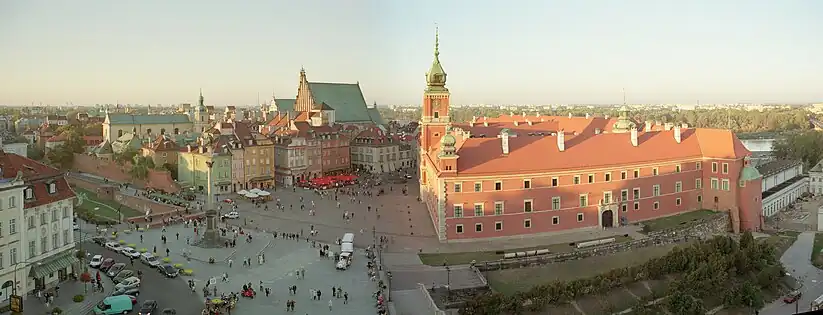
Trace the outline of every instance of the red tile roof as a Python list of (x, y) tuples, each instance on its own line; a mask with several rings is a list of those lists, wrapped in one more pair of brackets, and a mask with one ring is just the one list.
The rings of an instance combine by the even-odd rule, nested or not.
[[(25, 184), (29, 187), (33, 189), (34, 198), (24, 202), (24, 208), (31, 208), (75, 197), (75, 195), (65, 178), (63, 172), (54, 168), (28, 158), (15, 154), (0, 152), (0, 165), (3, 179), (15, 179), (19, 172)], [(48, 193), (48, 186), (51, 182), (56, 184), (56, 193), (52, 194)]]
[(681, 143), (675, 142), (673, 130), (665, 131), (639, 132), (638, 137), (638, 147), (633, 147), (630, 133), (609, 133), (596, 135), (592, 134), (565, 135), (565, 151), (559, 151), (556, 136), (531, 136), (520, 134), (509, 139), (509, 154), (503, 157), (501, 141), (493, 135), (489, 138), (468, 138), (458, 142), (458, 175), (477, 175), (557, 171), (659, 162), (674, 160), (705, 157), (720, 158), (742, 158), (750, 153), (731, 131), (711, 129), (683, 129), (681, 133)]

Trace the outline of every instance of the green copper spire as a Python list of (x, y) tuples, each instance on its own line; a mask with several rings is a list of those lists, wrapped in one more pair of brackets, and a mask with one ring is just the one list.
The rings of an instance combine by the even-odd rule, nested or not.
[(433, 92), (448, 92), (448, 89), (445, 87), (447, 75), (442, 66), (439, 59), (439, 28), (436, 28), (435, 45), (434, 54), (434, 58), (430, 69), (426, 75), (427, 87), (426, 91)]

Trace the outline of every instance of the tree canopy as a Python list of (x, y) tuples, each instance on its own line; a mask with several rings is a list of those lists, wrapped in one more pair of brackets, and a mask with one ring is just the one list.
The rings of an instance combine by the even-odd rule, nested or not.
[(803, 161), (806, 166), (813, 166), (819, 162), (823, 156), (823, 133), (814, 130), (804, 132), (787, 134), (783, 137), (776, 139), (773, 145), (772, 154), (779, 159), (791, 159)]

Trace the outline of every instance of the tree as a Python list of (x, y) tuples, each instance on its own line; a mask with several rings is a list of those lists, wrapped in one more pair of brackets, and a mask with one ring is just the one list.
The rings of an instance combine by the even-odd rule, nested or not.
[(137, 150), (136, 150), (132, 148), (129, 148), (124, 151), (117, 154), (115, 154), (114, 158), (117, 162), (122, 164), (127, 162), (131, 162), (130, 163), (134, 161), (134, 157), (138, 154)]
[(73, 164), (74, 157), (74, 153), (65, 147), (65, 145), (61, 145), (51, 149), (50, 149), (46, 155), (46, 158), (55, 166), (62, 169), (69, 169)]
[(27, 147), (27, 154), (28, 158), (35, 160), (42, 160), (45, 156), (45, 155), (41, 149), (33, 145), (31, 145)]
[(165, 163), (160, 166), (160, 169), (167, 171), (171, 176), (174, 181), (178, 180), (178, 169), (176, 165), (174, 164), (169, 163)]
[(132, 162), (132, 166), (129, 172), (131, 176), (140, 179), (144, 179), (148, 176), (149, 170), (155, 168), (154, 162), (151, 158), (139, 155), (135, 155)]

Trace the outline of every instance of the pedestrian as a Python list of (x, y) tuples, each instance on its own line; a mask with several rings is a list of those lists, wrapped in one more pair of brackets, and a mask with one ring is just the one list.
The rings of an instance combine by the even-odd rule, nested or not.
[(332, 300), (329, 300), (328, 305), (330, 311), (332, 311), (332, 308), (333, 304)]
[(179, 240), (179, 232), (177, 232), (176, 235), (176, 239)]
[(231, 268), (233, 264), (233, 261), (234, 260), (230, 259), (226, 262), (228, 262), (228, 267)]
[(344, 304), (347, 304), (348, 298), (348, 293), (346, 292), (343, 294), (344, 298)]
[(270, 288), (266, 287), (268, 288), (265, 288), (265, 293), (266, 297), (269, 297), (270, 293)]
[(170, 252), (169, 248), (166, 248), (166, 253), (167, 257), (170, 256)]

